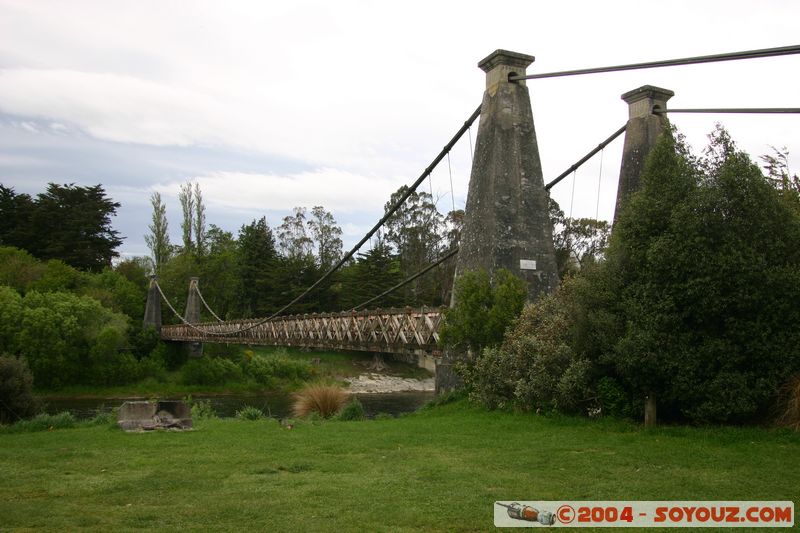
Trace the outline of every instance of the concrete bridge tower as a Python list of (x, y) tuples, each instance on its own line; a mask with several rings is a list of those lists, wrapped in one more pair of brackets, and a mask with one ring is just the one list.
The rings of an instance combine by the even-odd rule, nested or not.
[(150, 281), (148, 291), (144, 318), (143, 323), (143, 328), (153, 328), (160, 332), (162, 324), (161, 307), (161, 299), (157, 284), (157, 275), (152, 275)]
[(533, 56), (498, 49), (477, 64), (486, 74), (486, 88), (483, 98), (480, 119), (465, 211), (465, 218), (456, 268), (456, 277), (469, 270), (484, 270), (491, 273), (500, 268), (508, 269), (528, 283), (528, 300), (533, 301), (540, 295), (553, 291), (559, 283), (548, 206), (548, 194), (545, 190), (529, 94), (525, 81), (509, 81), (510, 76), (525, 75), (526, 69), (534, 60)]
[(640, 178), (647, 156), (657, 143), (659, 136), (668, 128), (668, 121), (665, 115), (652, 113), (654, 108), (667, 109), (667, 101), (674, 95), (673, 91), (649, 85), (646, 85), (625, 93), (620, 97), (629, 105), (629, 118), (626, 128), (622, 159), (614, 217), (615, 222), (628, 197), (641, 187)]
[[(190, 324), (196, 324), (200, 322), (201, 314), (201, 301), (198, 293), (199, 277), (191, 277), (188, 291), (187, 302), (183, 319)], [(186, 342), (184, 344), (190, 358), (195, 358), (202, 357), (203, 353), (203, 344), (200, 342)]]

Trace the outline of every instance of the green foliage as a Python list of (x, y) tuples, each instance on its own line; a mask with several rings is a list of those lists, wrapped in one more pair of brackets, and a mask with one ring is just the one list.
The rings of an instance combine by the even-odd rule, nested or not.
[(357, 398), (353, 397), (342, 409), (337, 416), (337, 420), (344, 421), (358, 421), (363, 420), (366, 418), (363, 406)]
[(644, 189), (632, 198), (618, 220), (609, 253), (609, 267), (623, 288), (618, 304), (627, 326), (609, 358), (623, 382), (639, 395), (654, 394), (666, 413), (700, 422), (739, 422), (748, 420), (766, 407), (787, 377), (800, 368), (800, 307), (800, 219), (744, 152), (739, 152), (724, 130), (717, 129), (704, 159), (696, 163), (669, 135), (656, 147), (643, 175)]
[(472, 399), (492, 408), (514, 407), (529, 410), (580, 412), (589, 396), (589, 384), (592, 367), (589, 361), (576, 356), (569, 343), (569, 318), (561, 301), (550, 295), (526, 307), (517, 323), (509, 329), (502, 346), (486, 348), (467, 363), (461, 363), (458, 368)]
[(80, 270), (98, 271), (111, 266), (111, 259), (118, 255), (115, 250), (122, 242), (117, 232), (111, 228), (111, 217), (115, 215), (120, 204), (108, 199), (101, 185), (85, 187), (49, 183), (45, 192), (38, 194), (34, 202), (29, 221), (33, 235), (28, 243), (11, 243), (23, 247), (42, 260), (59, 259)]
[(30, 417), (38, 412), (41, 407), (40, 401), (33, 395), (33, 377), (25, 360), (6, 355), (0, 355), (0, 424), (6, 424)]
[(85, 273), (78, 270), (57, 259), (52, 259), (44, 262), (44, 267), (39, 278), (29, 283), (25, 288), (26, 291), (34, 290), (41, 292), (72, 292), (76, 293), (84, 289), (88, 284), (89, 276)]
[(478, 353), (485, 347), (498, 345), (502, 340), (505, 331), (523, 309), (527, 294), (526, 284), (506, 269), (499, 269), (491, 280), (485, 271), (464, 272), (455, 283), (456, 305), (446, 312), (444, 325), (440, 334), (443, 345), (457, 349), (468, 349), (474, 353)]
[(236, 381), (241, 381), (243, 374), (241, 368), (237, 365), (229, 360), (221, 358), (202, 357), (198, 359), (193, 359), (186, 363), (181, 369), (182, 379), (183, 383), (197, 385), (222, 385), (227, 382)]
[(54, 415), (43, 413), (37, 415), (29, 420), (23, 420), (6, 427), (0, 428), (0, 433), (23, 433), (45, 431), (57, 429), (66, 429), (76, 427), (77, 422), (73, 415), (69, 412), (65, 411)]
[(208, 420), (217, 419), (218, 417), (209, 399), (201, 400), (194, 400), (190, 394), (183, 399), (185, 403), (190, 406), (192, 419), (195, 422), (203, 420)]
[(258, 355), (251, 358), (245, 366), (246, 373), (259, 383), (265, 385), (269, 385), (273, 384), (275, 379), (283, 379), (299, 381), (304, 381), (310, 379), (313, 374), (313, 368), (307, 361), (296, 359), (283, 355), (262, 356)]
[(15, 290), (10, 287), (0, 285), (0, 353), (17, 353), (17, 338), (22, 318), (22, 298)]
[(642, 190), (632, 195), (619, 215), (604, 261), (590, 265), (565, 281), (557, 294), (528, 308), (500, 348), (482, 351), (463, 372), (472, 397), (489, 406), (510, 406), (572, 412), (596, 411), (617, 416), (640, 416), (645, 395), (655, 396), (661, 418), (707, 423), (749, 422), (768, 410), (782, 384), (800, 368), (800, 306), (800, 215), (736, 146), (720, 128), (702, 159), (692, 157), (679, 138), (666, 134), (651, 153), (642, 176)]
[(255, 407), (251, 406), (246, 406), (239, 410), (235, 412), (235, 417), (240, 420), (251, 420), (249, 421), (259, 420), (265, 418), (264, 413), (259, 409)]
[(131, 318), (131, 322), (138, 323), (143, 318), (146, 299), (146, 291), (117, 271), (106, 268), (99, 273), (90, 277), (88, 281), (88, 286), (83, 290), (83, 294), (93, 297), (99, 301), (106, 307), (116, 312), (122, 313)]
[(65, 293), (40, 293), (33, 291), (25, 295), (22, 301), (22, 318), (16, 342), (20, 353), (27, 358), (39, 387), (56, 388), (70, 384), (85, 383), (90, 362), (104, 364), (117, 355), (117, 347), (124, 343), (128, 323), (124, 317), (105, 308), (94, 299)]
[(0, 285), (10, 286), (20, 293), (24, 293), (30, 284), (40, 278), (44, 270), (44, 265), (27, 251), (9, 246), (2, 246), (0, 249)]

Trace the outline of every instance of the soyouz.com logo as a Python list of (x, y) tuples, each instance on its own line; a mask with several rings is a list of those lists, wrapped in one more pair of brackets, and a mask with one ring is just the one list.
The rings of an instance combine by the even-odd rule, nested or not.
[(794, 526), (794, 503), (790, 501), (497, 501), (494, 505), (494, 526), (499, 527), (653, 527), (734, 527), (755, 528), (775, 527), (790, 528)]

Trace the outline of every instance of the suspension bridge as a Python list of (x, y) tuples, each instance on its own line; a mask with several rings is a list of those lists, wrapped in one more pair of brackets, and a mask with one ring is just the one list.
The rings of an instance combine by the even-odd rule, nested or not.
[[(486, 74), (486, 87), (481, 105), (474, 111), (427, 168), (362, 239), (325, 274), (296, 298), (268, 317), (222, 321), (204, 300), (197, 277), (191, 279), (185, 312), (181, 316), (168, 301), (155, 277), (151, 282), (143, 325), (157, 328), (163, 340), (186, 343), (193, 355), (202, 355), (202, 343), (224, 343), (357, 350), (418, 356), (419, 364), (436, 370), (438, 390), (441, 376), (448, 374), (451, 362), (439, 349), (439, 331), (443, 316), (443, 308), (361, 309), (379, 297), (373, 298), (354, 309), (337, 313), (290, 315), (282, 314), (320, 285), (346, 263), (372, 237), (422, 183), (480, 117), (459, 248), (453, 250), (423, 270), (378, 296), (382, 296), (399, 288), (455, 255), (457, 277), (465, 271), (508, 269), (527, 283), (529, 301), (556, 289), (558, 278), (548, 206), (548, 191), (624, 133), (623, 154), (618, 183), (615, 216), (630, 195), (638, 189), (645, 159), (668, 124), (665, 117), (668, 113), (799, 113), (800, 108), (722, 108), (668, 109), (667, 102), (674, 94), (671, 90), (646, 85), (624, 93), (621, 98), (629, 105), (627, 122), (552, 181), (544, 183), (528, 88), (528, 80), (791, 55), (800, 53), (800, 45), (531, 75), (525, 71), (535, 61), (532, 56), (498, 49), (477, 64)], [(181, 322), (174, 325), (161, 325), (162, 300)], [(215, 321), (201, 321), (201, 308), (205, 308)]]

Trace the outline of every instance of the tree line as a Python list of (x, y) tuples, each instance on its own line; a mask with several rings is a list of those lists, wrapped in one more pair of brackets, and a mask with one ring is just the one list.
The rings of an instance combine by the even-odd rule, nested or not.
[[(453, 342), (471, 347), (476, 356), (460, 368), (472, 398), (487, 406), (641, 418), (646, 403), (662, 419), (700, 423), (762, 423), (773, 420), (800, 428), (800, 287), (800, 180), (789, 173), (785, 151), (763, 157), (765, 172), (740, 150), (723, 128), (716, 129), (703, 156), (694, 156), (678, 133), (666, 133), (649, 156), (642, 175), (642, 189), (631, 196), (622, 209), (601, 260), (586, 262), (580, 270), (566, 276), (557, 292), (527, 307), (503, 336), (472, 336), (478, 328), (454, 328), (443, 333)], [(507, 289), (464, 276), (457, 289), (480, 295)], [(469, 323), (461, 311), (452, 327)]]

